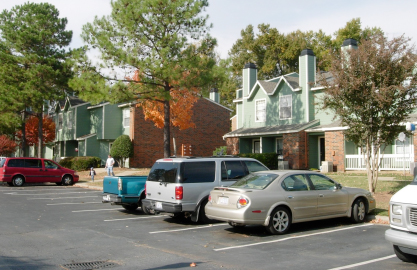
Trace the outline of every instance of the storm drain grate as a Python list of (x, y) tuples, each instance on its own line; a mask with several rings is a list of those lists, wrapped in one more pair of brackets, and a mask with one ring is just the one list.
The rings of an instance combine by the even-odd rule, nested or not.
[(104, 261), (95, 261), (97, 262), (92, 262), (74, 263), (62, 265), (65, 269), (69, 269), (86, 270), (96, 269), (111, 268), (118, 266), (118, 264), (112, 262)]

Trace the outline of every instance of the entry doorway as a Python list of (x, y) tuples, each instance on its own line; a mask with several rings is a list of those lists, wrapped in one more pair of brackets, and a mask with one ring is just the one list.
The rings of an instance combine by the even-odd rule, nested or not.
[(320, 137), (318, 138), (319, 142), (319, 168), (324, 160), (325, 162), (325, 139), (324, 137)]

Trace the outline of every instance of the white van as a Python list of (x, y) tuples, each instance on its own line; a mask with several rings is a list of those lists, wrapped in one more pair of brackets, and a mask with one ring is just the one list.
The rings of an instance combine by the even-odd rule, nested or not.
[(412, 262), (417, 263), (417, 174), (412, 183), (403, 188), (393, 195), (390, 201), (390, 208), (389, 210), (390, 214), (389, 218), (390, 222), (390, 229), (385, 232), (385, 238), (393, 244), (394, 251), (398, 258), (405, 262)]

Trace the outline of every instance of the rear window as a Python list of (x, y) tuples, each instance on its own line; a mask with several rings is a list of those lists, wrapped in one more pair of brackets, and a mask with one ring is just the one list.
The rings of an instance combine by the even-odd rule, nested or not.
[(247, 167), (249, 172), (255, 172), (259, 171), (270, 170), (262, 164), (258, 162), (254, 161), (244, 161)]
[(215, 182), (215, 161), (205, 161), (201, 162), (183, 162), (181, 165), (181, 172), (180, 183), (192, 183), (211, 182)]
[(238, 181), (231, 185), (231, 187), (241, 188), (246, 189), (256, 189), (260, 190), (264, 189), (276, 179), (279, 175), (275, 174), (267, 173), (258, 173), (256, 174), (250, 174), (244, 177)]
[(7, 164), (8, 167), (25, 167), (24, 159), (10, 159)]
[(0, 162), (0, 167), (3, 167), (6, 160), (7, 159), (1, 159)]
[(151, 169), (150, 173), (147, 179), (149, 181), (163, 182), (174, 183), (176, 182), (176, 178), (179, 164), (178, 163), (168, 162), (156, 162)]

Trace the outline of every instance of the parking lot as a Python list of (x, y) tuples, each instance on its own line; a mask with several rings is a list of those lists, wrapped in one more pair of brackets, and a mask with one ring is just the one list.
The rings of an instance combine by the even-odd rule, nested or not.
[(415, 269), (417, 265), (404, 263), (395, 256), (392, 247), (384, 238), (384, 233), (388, 226), (370, 223), (354, 224), (345, 219), (338, 219), (298, 224), (294, 224), (288, 235), (276, 236), (268, 235), (263, 227), (255, 226), (234, 229), (225, 223), (217, 222), (205, 225), (192, 223), (184, 219), (174, 219), (166, 215), (143, 215), (140, 209), (130, 213), (121, 207), (101, 203), (101, 191), (76, 187), (65, 187), (47, 184), (43, 185), (26, 186), (19, 188), (0, 185), (0, 269), (91, 269), (96, 268), (135, 269), (185, 269), (195, 265), (197, 269), (391, 269)]

